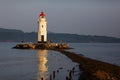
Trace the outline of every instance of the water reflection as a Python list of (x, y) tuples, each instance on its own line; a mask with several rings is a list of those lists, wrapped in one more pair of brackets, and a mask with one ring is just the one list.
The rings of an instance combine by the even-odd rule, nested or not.
[(45, 80), (47, 79), (47, 75), (48, 67), (47, 68), (46, 64), (48, 60), (47, 59), (47, 55), (48, 51), (46, 50), (39, 50), (37, 51), (38, 57), (38, 61), (39, 59), (38, 66), (39, 64), (38, 69), (38, 73), (37, 80), (41, 80), (43, 78)]

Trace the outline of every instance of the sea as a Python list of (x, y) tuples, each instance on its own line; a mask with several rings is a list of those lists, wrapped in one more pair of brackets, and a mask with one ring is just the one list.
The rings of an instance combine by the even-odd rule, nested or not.
[[(66, 78), (70, 76), (70, 73), (74, 67), (75, 69), (74, 74), (72, 74), (72, 80), (78, 80), (80, 75), (82, 71), (79, 70), (79, 68), (78, 64), (74, 62), (66, 56), (58, 52), (50, 50), (31, 50), (23, 49), (25, 50), (19, 49), (12, 49), (17, 43), (4, 42), (0, 42), (0, 80), (66, 80)], [(105, 62), (120, 66), (120, 44), (118, 43), (69, 43), (69, 46), (73, 48), (74, 49), (69, 49), (68, 51), (74, 52), (77, 54), (83, 55), (87, 57)]]
[(72, 43), (68, 45), (70, 46), (75, 49), (68, 50), (74, 52), (77, 54), (81, 54), (87, 57), (101, 61), (113, 64), (119, 66), (120, 66), (120, 43)]
[[(38, 50), (16, 49), (12, 49), (16, 44), (20, 44), (18, 43), (0, 43), (0, 80), (66, 80), (67, 77), (72, 76), (72, 79), (74, 80), (78, 80), (80, 73), (79, 66), (77, 63), (71, 62), (73, 61), (64, 55), (58, 52), (50, 50)], [(74, 71), (75, 72), (74, 75), (71, 73), (73, 70), (73, 68), (75, 68)]]

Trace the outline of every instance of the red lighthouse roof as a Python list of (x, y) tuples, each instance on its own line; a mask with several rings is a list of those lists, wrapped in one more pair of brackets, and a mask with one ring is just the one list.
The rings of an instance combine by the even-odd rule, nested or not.
[(45, 15), (45, 13), (43, 12), (41, 12), (40, 16), (44, 17)]

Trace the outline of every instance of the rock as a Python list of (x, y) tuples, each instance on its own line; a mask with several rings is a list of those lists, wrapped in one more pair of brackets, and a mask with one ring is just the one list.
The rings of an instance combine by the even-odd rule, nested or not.
[(63, 44), (51, 43), (27, 43), (29, 44), (25, 43), (21, 43), (23, 44), (18, 44), (14, 47), (12, 48), (21, 49), (70, 49), (67, 44)]

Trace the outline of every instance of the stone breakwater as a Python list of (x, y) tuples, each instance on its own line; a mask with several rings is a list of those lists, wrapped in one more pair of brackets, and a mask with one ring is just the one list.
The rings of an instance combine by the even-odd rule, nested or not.
[(25, 43), (20, 43), (22, 44), (18, 44), (14, 47), (12, 48), (21, 49), (70, 49), (68, 45), (69, 44), (56, 43), (27, 43), (29, 44)]
[(83, 71), (81, 75), (80, 74), (80, 79), (78, 80), (120, 80), (120, 67), (115, 65), (111, 64), (96, 60), (88, 58), (82, 55), (74, 54), (76, 53), (72, 52), (61, 50), (55, 50), (58, 51), (63, 54), (70, 58), (71, 60), (72, 58), (72, 61), (79, 63), (79, 66), (82, 71)]

